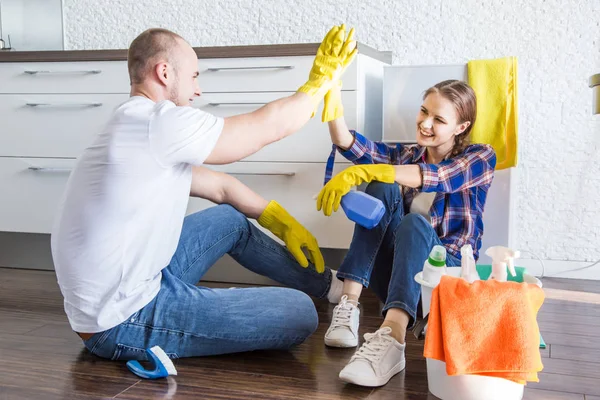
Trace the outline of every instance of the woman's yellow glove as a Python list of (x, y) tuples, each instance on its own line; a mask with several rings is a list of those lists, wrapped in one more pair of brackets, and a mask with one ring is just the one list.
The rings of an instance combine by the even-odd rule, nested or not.
[(279, 204), (272, 199), (257, 220), (259, 224), (270, 231), (285, 243), (287, 248), (302, 267), (306, 268), (309, 264), (303, 250), (304, 247), (308, 252), (310, 260), (314, 265), (317, 272), (323, 273), (325, 266), (323, 257), (315, 237), (294, 218)]
[(327, 216), (331, 215), (332, 211), (337, 211), (339, 207), (342, 197), (349, 192), (352, 187), (359, 185), (364, 182), (378, 181), (386, 183), (393, 183), (395, 180), (395, 170), (393, 166), (388, 164), (361, 164), (352, 166), (342, 171), (332, 178), (321, 190), (317, 199), (317, 211), (323, 209), (323, 213)]
[(306, 93), (311, 96), (315, 105), (319, 103), (332, 86), (334, 82), (338, 81), (347, 66), (352, 62), (355, 57), (357, 52), (356, 43), (353, 39), (353, 29), (347, 36), (345, 25), (334, 26), (327, 34), (319, 47), (307, 82), (297, 90)]

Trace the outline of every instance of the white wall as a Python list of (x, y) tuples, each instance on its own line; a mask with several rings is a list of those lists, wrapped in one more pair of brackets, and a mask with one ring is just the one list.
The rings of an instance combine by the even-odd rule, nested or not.
[[(519, 58), (520, 100), (520, 182), (518, 204), (518, 241), (522, 250), (528, 250), (547, 260), (570, 260), (575, 266), (600, 258), (600, 118), (591, 116), (592, 93), (586, 84), (590, 75), (600, 72), (600, 0), (583, 0), (573, 3), (555, 0), (484, 1), (476, 0), (391, 0), (283, 1), (233, 0), (229, 1), (173, 0), (122, 0), (118, 3), (93, 0), (64, 0), (66, 47), (70, 49), (126, 48), (135, 36), (147, 27), (160, 26), (175, 30), (195, 46), (312, 42), (319, 42), (331, 24), (343, 22), (355, 27), (358, 40), (378, 49), (394, 51), (394, 64), (458, 63), (474, 59), (515, 55)], [(600, 266), (592, 273), (588, 270), (585, 276), (600, 277)], [(566, 268), (570, 263), (553, 264), (558, 270)]]

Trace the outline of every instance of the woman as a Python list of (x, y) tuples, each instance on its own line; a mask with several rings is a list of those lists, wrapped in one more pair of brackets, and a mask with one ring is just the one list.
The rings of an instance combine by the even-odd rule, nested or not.
[(368, 230), (357, 225), (350, 248), (336, 275), (343, 281), (343, 298), (335, 308), (331, 324), (325, 336), (326, 345), (336, 347), (354, 347), (358, 345), (359, 298), (363, 287), (370, 287), (384, 304), (383, 311), (385, 318), (379, 330), (365, 336), (365, 342), (340, 373), (340, 379), (363, 386), (382, 386), (405, 367), (405, 338), (407, 329), (414, 324), (420, 299), (420, 287), (414, 280), (434, 245), (442, 245), (447, 249), (447, 266), (460, 266), (460, 248), (470, 243), (477, 259), (483, 231), (482, 215), (488, 190), (493, 178), (496, 159), (493, 149), (487, 145), (469, 145), (469, 135), (476, 118), (476, 99), (474, 91), (463, 81), (450, 80), (439, 83), (426, 91), (416, 121), (416, 146), (394, 145), (373, 142), (356, 132), (349, 131), (342, 117), (329, 122), (330, 137), (343, 156), (356, 164), (339, 173), (322, 189), (317, 200), (317, 209), (329, 215), (338, 209), (341, 198), (355, 185), (370, 181), (365, 192), (385, 202), (386, 212), (377, 227)]

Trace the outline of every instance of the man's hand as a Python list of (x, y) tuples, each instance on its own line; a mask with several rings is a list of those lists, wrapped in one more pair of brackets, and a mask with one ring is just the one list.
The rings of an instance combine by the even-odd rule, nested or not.
[(356, 43), (353, 39), (353, 29), (347, 36), (345, 25), (333, 27), (324, 38), (318, 50), (307, 82), (297, 90), (306, 93), (312, 97), (313, 104), (317, 105), (333, 85), (341, 76), (347, 67), (352, 62), (355, 57), (357, 52)]
[(323, 213), (327, 216), (331, 215), (332, 211), (337, 211), (339, 207), (342, 197), (349, 192), (351, 188), (365, 182), (378, 181), (386, 183), (394, 183), (396, 172), (394, 166), (387, 164), (362, 164), (352, 166), (342, 171), (332, 178), (321, 190), (317, 199), (317, 211), (323, 209)]
[[(328, 122), (339, 118), (343, 116), (343, 106), (341, 98), (342, 81), (338, 79), (332, 83), (332, 87), (326, 94), (324, 98), (324, 106), (322, 114), (322, 122)], [(340, 75), (341, 77), (352, 61), (354, 56), (351, 58), (345, 58), (342, 64), (342, 71)], [(353, 41), (354, 31), (353, 27), (348, 34), (346, 41)]]
[(307, 249), (310, 260), (315, 266), (316, 271), (320, 273), (324, 273), (324, 260), (318, 245), (317, 241), (311, 233), (307, 230), (280, 205), (275, 201), (271, 201), (257, 220), (259, 224), (270, 231), (285, 242), (287, 248), (302, 267), (307, 268), (309, 263), (302, 249)]

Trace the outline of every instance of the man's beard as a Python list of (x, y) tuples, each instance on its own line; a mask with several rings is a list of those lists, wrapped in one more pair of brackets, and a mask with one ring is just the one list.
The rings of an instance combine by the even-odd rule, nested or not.
[(179, 101), (178, 94), (179, 96), (179, 80), (178, 75), (175, 75), (175, 80), (173, 85), (169, 91), (169, 100), (173, 102), (176, 106), (180, 106)]

